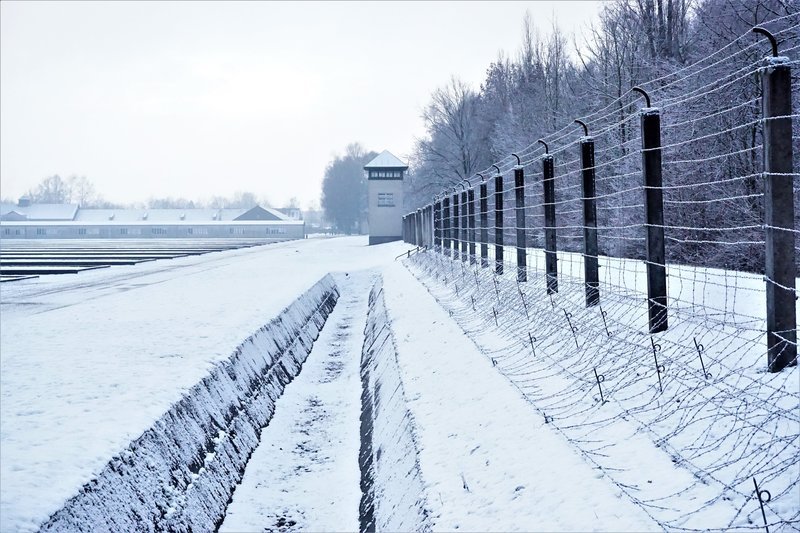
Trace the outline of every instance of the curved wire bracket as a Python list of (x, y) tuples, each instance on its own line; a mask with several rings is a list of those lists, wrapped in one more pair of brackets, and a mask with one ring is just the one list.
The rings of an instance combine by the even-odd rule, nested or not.
[(481, 182), (486, 182), (485, 177), (482, 173), (478, 172), (475, 174), (481, 178)]
[[(468, 189), (470, 184), (469, 183), (468, 179), (463, 179), (459, 184), (461, 187), (462, 188), (462, 192), (467, 190)], [(464, 183), (465, 181), (467, 184), (467, 186), (465, 188)]]
[(649, 95), (644, 90), (637, 86), (631, 88), (631, 90), (640, 94), (643, 95), (646, 101), (646, 107), (650, 108), (651, 106), (651, 101)]
[(584, 131), (584, 135), (588, 137), (589, 135), (587, 124), (582, 121), (576, 118), (574, 122), (582, 126), (582, 127)]
[(537, 142), (541, 144), (545, 147), (545, 154), (549, 154), (549, 148), (546, 142), (541, 139), (538, 139)]
[(497, 174), (503, 174), (498, 166), (493, 164), (492, 167), (497, 170)]
[(775, 38), (769, 31), (762, 27), (756, 25), (751, 31), (755, 33), (761, 34), (765, 36), (769, 39), (772, 49), (773, 57), (778, 57), (778, 46), (777, 42)]
[(516, 158), (516, 164), (517, 166), (521, 166), (521, 161), (518, 155), (514, 153), (510, 154), (515, 158)]

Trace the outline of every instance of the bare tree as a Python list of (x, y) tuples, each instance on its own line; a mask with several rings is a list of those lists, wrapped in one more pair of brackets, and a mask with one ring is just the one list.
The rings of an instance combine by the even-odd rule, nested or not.
[(73, 175), (68, 179), (67, 184), (69, 195), (68, 201), (71, 203), (77, 203), (82, 207), (86, 207), (90, 206), (94, 203), (96, 196), (95, 188), (92, 182), (84, 176), (79, 176)]
[(65, 203), (69, 200), (70, 194), (68, 183), (58, 175), (53, 175), (42, 180), (34, 190), (29, 191), (28, 196), (33, 203)]
[(489, 136), (492, 126), (481, 116), (482, 102), (479, 94), (458, 78), (452, 77), (447, 85), (436, 90), (422, 116), (426, 129), (426, 136), (416, 141), (415, 150), (411, 157), (411, 169), (406, 178), (407, 203), (411, 208), (419, 205), (441, 190), (469, 178), (490, 164), (492, 157)]

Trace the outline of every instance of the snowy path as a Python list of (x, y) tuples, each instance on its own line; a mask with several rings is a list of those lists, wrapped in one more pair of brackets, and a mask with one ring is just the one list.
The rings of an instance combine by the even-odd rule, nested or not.
[(242, 481), (235, 491), (220, 531), (236, 532), (274, 530), (357, 531), (359, 527), (358, 516), (360, 494), (358, 457), (359, 449), (360, 380), (359, 365), (369, 287), (374, 279), (367, 271), (348, 276), (336, 276), (341, 296), (308, 357), (299, 376), (287, 387), (284, 394), (277, 402), (274, 417), (262, 434), (261, 442), (251, 458)]
[(397, 344), (398, 358), (409, 402), (409, 408), (416, 422), (422, 471), (435, 530), (499, 531), (536, 530), (562, 531), (623, 530), (645, 531), (658, 529), (644, 512), (622, 496), (619, 490), (600, 472), (584, 461), (565, 439), (550, 428), (515, 387), (499, 374), (451, 318), (403, 266), (393, 265), (385, 270), (384, 287), (387, 307)]

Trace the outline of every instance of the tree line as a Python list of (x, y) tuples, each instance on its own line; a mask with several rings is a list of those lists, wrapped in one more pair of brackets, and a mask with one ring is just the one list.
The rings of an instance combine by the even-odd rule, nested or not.
[[(111, 208), (115, 209), (134, 208), (164, 209), (168, 208), (179, 209), (208, 208), (243, 208), (248, 209), (258, 205), (265, 207), (270, 207), (269, 201), (265, 198), (259, 198), (255, 193), (247, 191), (236, 192), (229, 197), (221, 196), (214, 196), (205, 201), (193, 200), (181, 197), (152, 197), (145, 202), (137, 204), (131, 203), (126, 204), (108, 201), (99, 194), (91, 180), (84, 176), (73, 175), (65, 179), (56, 174), (45, 178), (35, 187), (30, 189), (24, 196), (33, 203), (44, 203), (57, 204), (64, 203), (77, 204), (83, 208)], [(286, 207), (299, 207), (299, 202), (296, 198), (292, 198)], [(17, 203), (12, 199), (3, 199), (4, 203)]]
[(335, 156), (333, 160), (326, 167), (322, 184), (321, 206), (325, 213), (325, 217), (332, 225), (335, 232), (345, 234), (364, 233), (368, 207), (367, 196), (367, 182), (363, 168), (365, 164), (377, 156), (376, 152), (368, 151), (358, 143), (351, 143), (346, 148), (344, 154)]
[[(410, 210), (429, 203), (433, 195), (468, 178), (577, 119), (604, 108), (616, 125), (603, 139), (604, 159), (615, 162), (603, 168), (602, 174), (618, 176), (603, 184), (606, 192), (634, 190), (642, 178), (633, 171), (639, 148), (628, 141), (635, 140), (639, 122), (626, 120), (644, 104), (634, 98), (621, 98), (634, 86), (663, 77), (728, 46), (722, 57), (739, 54), (710, 66), (700, 75), (671, 83), (663, 95), (699, 94), (703, 97), (669, 110), (671, 123), (687, 122), (689, 127), (661, 129), (664, 146), (692, 139), (680, 148), (681, 157), (688, 160), (725, 150), (742, 154), (692, 168), (691, 176), (665, 168), (665, 183), (680, 184), (700, 181), (695, 174), (701, 170), (704, 181), (719, 182), (707, 188), (687, 190), (693, 199), (744, 198), (738, 201), (711, 201), (701, 206), (689, 203), (668, 209), (666, 225), (679, 226), (689, 220), (692, 226), (709, 230), (675, 230), (668, 251), (669, 261), (759, 271), (763, 264), (763, 230), (759, 229), (763, 219), (763, 182), (756, 177), (726, 182), (726, 178), (757, 175), (760, 170), (761, 123), (759, 102), (761, 87), (757, 74), (746, 75), (735, 83), (704, 93), (706, 84), (763, 59), (769, 52), (769, 45), (749, 47), (757, 38), (736, 40), (753, 27), (783, 16), (780, 28), (796, 28), (779, 36), (782, 50), (799, 44), (800, 4), (786, 0), (611, 0), (602, 6), (597, 22), (588, 29), (586, 43), (579, 46), (554, 23), (545, 37), (536, 29), (534, 17), (527, 13), (522, 22), (522, 42), (516, 55), (501, 54), (488, 67), (483, 81), (476, 90), (455, 76), (432, 94), (422, 116), (427, 134), (416, 141), (406, 192)], [(628, 238), (617, 238), (601, 245), (601, 253), (621, 257), (643, 257), (641, 214), (630, 210), (605, 210), (598, 212), (598, 226), (619, 226)], [(690, 242), (719, 239), (713, 229), (723, 227), (745, 227), (736, 236), (743, 243), (736, 247)], [(754, 103), (692, 123), (692, 117), (728, 107), (739, 101)], [(800, 101), (797, 67), (793, 68), (793, 102)], [(619, 202), (641, 203), (641, 191), (634, 197), (617, 196)], [(580, 252), (580, 238), (559, 245)], [(577, 216), (566, 216), (563, 224), (581, 223)]]

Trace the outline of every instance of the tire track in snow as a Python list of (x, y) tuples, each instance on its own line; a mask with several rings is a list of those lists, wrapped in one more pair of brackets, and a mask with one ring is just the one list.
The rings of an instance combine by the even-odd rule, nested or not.
[(253, 454), (240, 484), (235, 491), (219, 531), (312, 530), (357, 531), (359, 502), (361, 495), (358, 459), (359, 447), (360, 381), (359, 368), (363, 327), (366, 319), (368, 288), (375, 277), (367, 273), (336, 276), (341, 296), (297, 378), (291, 383), (277, 403), (275, 413), (268, 427), (263, 430), (260, 444)]

